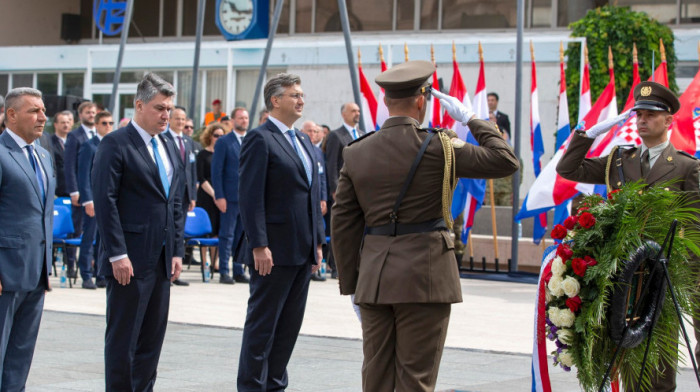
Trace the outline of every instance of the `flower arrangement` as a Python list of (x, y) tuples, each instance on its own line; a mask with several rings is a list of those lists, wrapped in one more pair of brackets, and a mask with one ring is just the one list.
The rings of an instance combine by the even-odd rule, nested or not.
[[(700, 211), (692, 206), (694, 201), (685, 193), (669, 191), (668, 184), (647, 188), (643, 183), (631, 183), (617, 191), (611, 192), (607, 200), (597, 195), (586, 197), (577, 215), (570, 217), (552, 229), (551, 237), (560, 241), (542, 272), (545, 285), (546, 319), (546, 337), (556, 343), (556, 350), (552, 352), (555, 364), (568, 371), (575, 367), (580, 384), (585, 391), (597, 391), (618, 347), (608, 333), (608, 307), (613, 290), (619, 283), (616, 278), (631, 253), (649, 239), (662, 244), (672, 221), (676, 218), (683, 229), (674, 239), (669, 265), (669, 274), (682, 310), (687, 315), (693, 315), (691, 295), (695, 286), (693, 274), (688, 261), (691, 253), (700, 254), (700, 249), (694, 244), (700, 241), (700, 234), (695, 228)], [(636, 347), (624, 349), (616, 358), (612, 368), (621, 375), (627, 386), (639, 379), (647, 339), (652, 340), (642, 385), (649, 385), (649, 373), (658, 367), (661, 357), (674, 358), (677, 348), (679, 326), (673, 303), (669, 299), (664, 302), (659, 320), (649, 337)]]

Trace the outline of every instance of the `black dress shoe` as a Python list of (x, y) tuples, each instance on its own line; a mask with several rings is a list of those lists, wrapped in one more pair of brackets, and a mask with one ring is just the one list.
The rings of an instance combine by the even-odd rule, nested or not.
[(233, 278), (227, 275), (221, 275), (220, 278), (219, 283), (224, 284), (233, 284), (235, 283)]
[(96, 290), (97, 288), (91, 277), (90, 279), (84, 280), (83, 280), (82, 284), (82, 288), (85, 289)]
[(96, 287), (99, 288), (106, 288), (107, 284), (106, 283), (106, 279), (102, 278), (104, 279), (97, 279), (96, 282)]
[(172, 282), (172, 283), (177, 286), (189, 286), (189, 282), (183, 281), (179, 279), (177, 279)]
[(331, 273), (331, 278), (334, 279), (338, 279), (338, 274), (336, 270), (333, 270)]
[(250, 279), (245, 275), (237, 275), (235, 276), (234, 277), (234, 281), (237, 283), (246, 283), (246, 284), (250, 282)]
[(326, 279), (325, 277), (320, 275), (318, 272), (311, 275), (311, 280), (313, 281), (317, 281), (321, 282), (326, 281)]
[(67, 278), (72, 279), (78, 278), (77, 277), (77, 271), (75, 267), (69, 267), (67, 271)]

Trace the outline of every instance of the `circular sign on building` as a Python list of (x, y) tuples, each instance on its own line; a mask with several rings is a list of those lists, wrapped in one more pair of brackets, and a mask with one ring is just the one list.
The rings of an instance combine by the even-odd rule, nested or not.
[(216, 5), (216, 24), (219, 29), (226, 40), (237, 40), (261, 38), (267, 38), (269, 27), (269, 2), (265, 1), (241, 0), (217, 0)]

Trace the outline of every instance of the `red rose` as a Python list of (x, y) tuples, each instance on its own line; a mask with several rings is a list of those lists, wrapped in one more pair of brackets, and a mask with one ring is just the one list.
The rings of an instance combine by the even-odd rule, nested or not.
[(569, 216), (568, 219), (567, 217), (563, 223), (563, 225), (569, 230), (575, 229), (574, 228), (578, 220), (578, 217), (576, 216)]
[(580, 309), (581, 305), (581, 299), (577, 294), (577, 296), (570, 298), (567, 299), (565, 303), (566, 305), (571, 311), (575, 313), (576, 312)]
[(573, 252), (570, 247), (566, 244), (562, 244), (558, 245), (556, 254), (561, 258), (564, 263), (568, 260), (573, 256)]
[(543, 272), (543, 277), (546, 285), (547, 284), (548, 284), (552, 276), (553, 275), (551, 271), (552, 265), (553, 260), (550, 260), (550, 261), (545, 268)]
[(587, 212), (583, 212), (579, 217), (578, 222), (583, 228), (587, 229), (592, 227), (595, 225), (596, 221), (595, 217), (591, 213)]
[(608, 193), (608, 199), (612, 200), (615, 194), (621, 191), (620, 189), (616, 189)]
[(574, 258), (572, 261), (572, 268), (575, 274), (581, 277), (585, 275), (586, 270), (588, 266), (585, 260), (580, 258)]
[(588, 267), (597, 265), (597, 261), (593, 258), (589, 256), (585, 256), (584, 259), (584, 260), (586, 263)]
[(559, 224), (558, 224), (553, 227), (551, 234), (551, 237), (556, 240), (560, 240), (565, 238), (567, 234), (567, 229), (563, 226)]

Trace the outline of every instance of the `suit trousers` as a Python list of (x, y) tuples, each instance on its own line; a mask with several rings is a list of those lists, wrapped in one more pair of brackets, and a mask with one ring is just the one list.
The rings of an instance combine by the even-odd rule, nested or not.
[(161, 252), (160, 260), (155, 268), (141, 276), (132, 278), (129, 284), (125, 286), (120, 284), (111, 276), (107, 278), (107, 324), (105, 336), (105, 371), (106, 391), (152, 391), (156, 380), (157, 367), (167, 324), (170, 295), (170, 283), (165, 273), (164, 252)]
[[(229, 267), (228, 262), (235, 250), (236, 245), (235, 240), (241, 237), (242, 233), (242, 226), (238, 206), (232, 208), (232, 202), (227, 208), (227, 212), (220, 214), (219, 247), (219, 271), (222, 276), (229, 274)], [(243, 264), (233, 260), (233, 276), (239, 276), (244, 274)]]
[(298, 266), (274, 266), (270, 275), (261, 277), (251, 265), (250, 272), (250, 294), (244, 328), (239, 361), (237, 385), (239, 392), (252, 392), (283, 391), (287, 388), (288, 380), (286, 368), (294, 348), (303, 319), (308, 292), (311, 273), (311, 264), (305, 264)]
[(88, 216), (85, 212), (83, 212), (82, 221), (82, 236), (80, 246), (80, 252), (78, 258), (78, 265), (81, 277), (84, 280), (88, 280), (92, 278), (94, 274), (93, 264), (93, 260), (96, 253), (95, 248), (93, 244), (96, 240), (97, 226), (96, 218)]
[(37, 288), (31, 291), (15, 292), (3, 291), (0, 300), (0, 367), (2, 374), (0, 381), (0, 391), (23, 391), (26, 383), (34, 352), (42, 314), (46, 287), (44, 279), (40, 279)]
[[(82, 206), (78, 207), (71, 204), (71, 218), (73, 223), (74, 231), (73, 235), (69, 235), (69, 238), (76, 238), (80, 236), (82, 232), (82, 218), (84, 213)], [(65, 262), (68, 268), (76, 267), (75, 266), (77, 249), (73, 247), (67, 247), (65, 250)]]
[(363, 392), (407, 392), (434, 391), (436, 383), (450, 316), (451, 304), (414, 303), (381, 305), (371, 304), (359, 304), (362, 319), (364, 359), (362, 369)]

